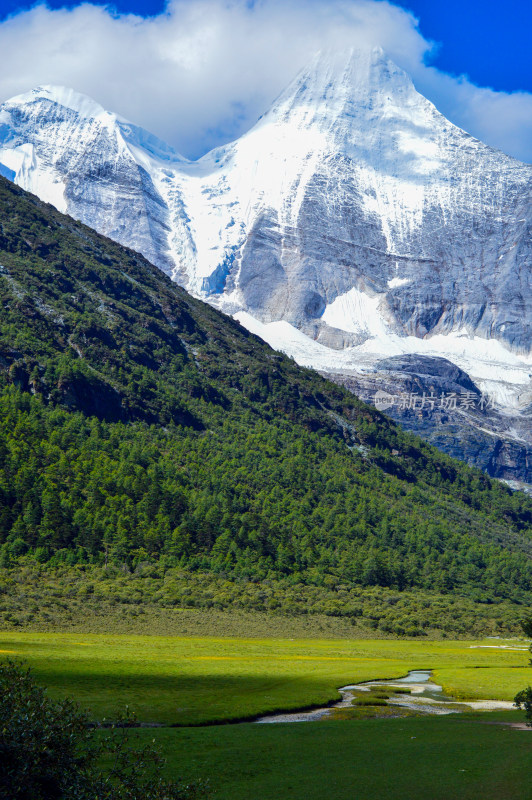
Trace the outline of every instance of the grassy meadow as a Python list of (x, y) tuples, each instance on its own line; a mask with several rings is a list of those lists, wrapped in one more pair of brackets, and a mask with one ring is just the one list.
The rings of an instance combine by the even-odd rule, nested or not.
[(521, 711), (502, 711), (458, 714), (446, 717), (395, 716), (391, 708), (352, 708), (317, 722), (256, 725), (245, 722), (217, 725), (280, 709), (293, 709), (340, 699), (336, 688), (352, 682), (400, 677), (413, 668), (433, 668), (435, 680), (457, 698), (510, 699), (532, 680), (528, 649), (524, 640), (429, 641), (425, 640), (264, 638), (21, 632), (5, 631), (0, 634), (0, 657), (22, 659), (32, 668), (37, 682), (48, 687), (51, 697), (72, 696), (97, 719), (113, 719), (127, 704), (141, 722), (158, 723), (162, 727), (138, 728), (124, 733), (135, 746), (154, 742), (166, 758), (166, 777), (188, 782), (208, 780), (214, 800), (323, 800), (375, 800), (387, 795), (395, 800), (515, 800), (532, 797), (532, 773), (526, 768), (532, 754), (532, 732), (510, 728), (500, 723), (524, 720)]
[[(482, 715), (393, 719), (373, 719), (338, 722), (331, 721), (268, 725), (241, 724), (219, 727), (139, 730), (140, 742), (156, 740), (167, 758), (167, 775), (188, 781), (208, 777), (215, 800), (324, 800), (375, 800), (386, 797), (396, 800), (520, 800), (532, 797), (532, 775), (528, 767), (532, 753), (532, 736), (529, 732), (482, 722)], [(516, 712), (506, 712), (506, 719)]]
[(414, 668), (432, 668), (436, 681), (457, 698), (500, 699), (510, 700), (531, 681), (532, 673), (525, 644), (516, 640), (453, 641), (387, 640), (327, 640), (144, 636), (13, 632), (0, 633), (0, 654), (23, 660), (33, 669), (36, 680), (47, 687), (53, 697), (72, 696), (97, 719), (111, 718), (128, 705), (140, 721), (177, 725), (197, 725), (251, 718), (266, 712), (323, 704), (339, 698), (337, 688), (345, 684), (372, 679), (397, 678)]

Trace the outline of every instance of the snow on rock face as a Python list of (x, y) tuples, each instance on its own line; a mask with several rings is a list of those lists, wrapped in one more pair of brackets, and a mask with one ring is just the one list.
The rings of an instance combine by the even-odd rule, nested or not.
[[(246, 237), (238, 267), (238, 285), (245, 307), (264, 321), (286, 319), (299, 327), (310, 319), (319, 321), (329, 303), (354, 288), (370, 297), (381, 294), (380, 313), (398, 334), (422, 337), (433, 332), (445, 333), (465, 327), (483, 337), (495, 336), (520, 352), (531, 349), (531, 301), (530, 194), (532, 169), (487, 147), (450, 124), (414, 88), (410, 79), (377, 51), (323, 56), (301, 75), (250, 133), (225, 150), (225, 177), (233, 187), (248, 177), (247, 191), (234, 193), (247, 201)], [(344, 329), (361, 328), (355, 318)], [(293, 143), (287, 155), (286, 141)]]
[(167, 210), (150, 177), (153, 162), (164, 157), (175, 163), (183, 160), (152, 135), (108, 112), (88, 97), (65, 88), (44, 86), (6, 102), (0, 108), (0, 163), (13, 172), (16, 183), (115, 240), (144, 252), (146, 256), (163, 268), (169, 269), (173, 266), (167, 256), (166, 226)]
[(21, 185), (107, 235), (142, 252), (191, 292), (228, 312), (304, 363), (321, 367), (328, 358), (338, 371), (373, 362), (381, 356), (416, 352), (446, 356), (477, 378), (495, 395), (514, 406), (530, 393), (532, 322), (531, 167), (490, 148), (451, 124), (416, 90), (410, 78), (378, 49), (320, 53), (246, 135), (191, 164), (146, 132), (70, 90), (44, 86), (0, 106), (0, 171)]

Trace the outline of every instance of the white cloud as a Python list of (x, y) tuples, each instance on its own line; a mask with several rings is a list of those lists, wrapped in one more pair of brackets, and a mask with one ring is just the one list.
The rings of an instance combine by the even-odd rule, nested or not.
[(466, 76), (454, 77), (445, 74), (433, 68), (421, 65), (411, 72), (419, 91), (431, 99), (442, 113), (449, 119), (479, 139), (509, 154), (526, 162), (532, 162), (532, 94), (520, 91), (512, 92), (504, 92), (476, 86), (470, 82)]
[(465, 78), (453, 78), (423, 64), (432, 47), (421, 35), (415, 17), (388, 2), (366, 0), (172, 0), (165, 14), (149, 19), (115, 13), (86, 3), (71, 10), (50, 10), (42, 5), (0, 23), (0, 50), (4, 67), (0, 80), (0, 102), (40, 84), (53, 83), (70, 86), (89, 95), (102, 104), (152, 131), (189, 156), (197, 156), (215, 145), (240, 135), (249, 127), (319, 48), (379, 43), (397, 63), (411, 73), (418, 87), (454, 122), (480, 138), (524, 160), (532, 160), (532, 95), (521, 93), (509, 94), (476, 87)]

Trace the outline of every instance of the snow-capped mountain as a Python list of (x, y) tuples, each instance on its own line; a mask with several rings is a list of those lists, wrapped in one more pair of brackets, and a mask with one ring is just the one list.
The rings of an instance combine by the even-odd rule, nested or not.
[(243, 324), (303, 364), (334, 373), (363, 372), (385, 357), (416, 353), (425, 356), (443, 356), (463, 369), (501, 407), (516, 412), (532, 404), (532, 204), (532, 168), (478, 141), (450, 123), (415, 88), (410, 78), (378, 49), (319, 54), (245, 136), (191, 163), (143, 130), (104, 110), (90, 99), (66, 89), (43, 86), (0, 106), (0, 173), (101, 232), (143, 253), (191, 292), (237, 317)]
[(0, 107), (0, 172), (61, 211), (83, 221), (100, 232), (143, 253), (149, 259), (170, 270), (174, 265), (166, 260), (167, 242), (167, 207), (154, 186), (152, 176), (163, 165), (177, 165), (185, 160), (168, 146), (146, 131), (107, 111), (88, 97), (62, 87), (44, 86), (11, 99)]

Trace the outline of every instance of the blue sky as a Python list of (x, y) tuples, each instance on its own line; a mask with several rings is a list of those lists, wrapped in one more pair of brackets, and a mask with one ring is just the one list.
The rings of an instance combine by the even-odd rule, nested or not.
[[(95, 5), (108, 6), (112, 6), (120, 13), (131, 13), (140, 15), (144, 17), (155, 16), (163, 12), (165, 7), (165, 2), (146, 2), (146, 0), (118, 0), (115, 2), (94, 2)], [(0, 13), (3, 18), (20, 10), (30, 8), (37, 3), (32, 0), (23, 0), (21, 3), (16, 0), (1, 0), (0, 5)], [(46, 4), (49, 8), (54, 9), (69, 7), (69, 8), (82, 4), (79, 2), (65, 2), (61, 0), (47, 0)]]
[(115, 0), (113, 4), (51, 1), (39, 7), (25, 0), (0, 0), (0, 49), (3, 67), (0, 73), (0, 102), (41, 83), (60, 83), (90, 95), (107, 107), (146, 127), (192, 158), (246, 131), (318, 48), (325, 46), (346, 46), (370, 40), (382, 45), (392, 58), (412, 75), (416, 85), (447, 117), (479, 138), (523, 160), (532, 161), (532, 63), (529, 40), (532, 27), (532, 4), (522, 0), (316, 0), (172, 0), (167, 4), (142, 0)]
[(466, 73), (476, 84), (500, 90), (521, 90), (532, 91), (532, 63), (530, 42), (532, 30), (532, 4), (526, 0), (417, 0), (399, 1), (395, 4), (413, 12), (419, 18), (421, 30), (424, 36), (439, 43), (437, 55), (432, 61), (439, 69), (456, 74)]

